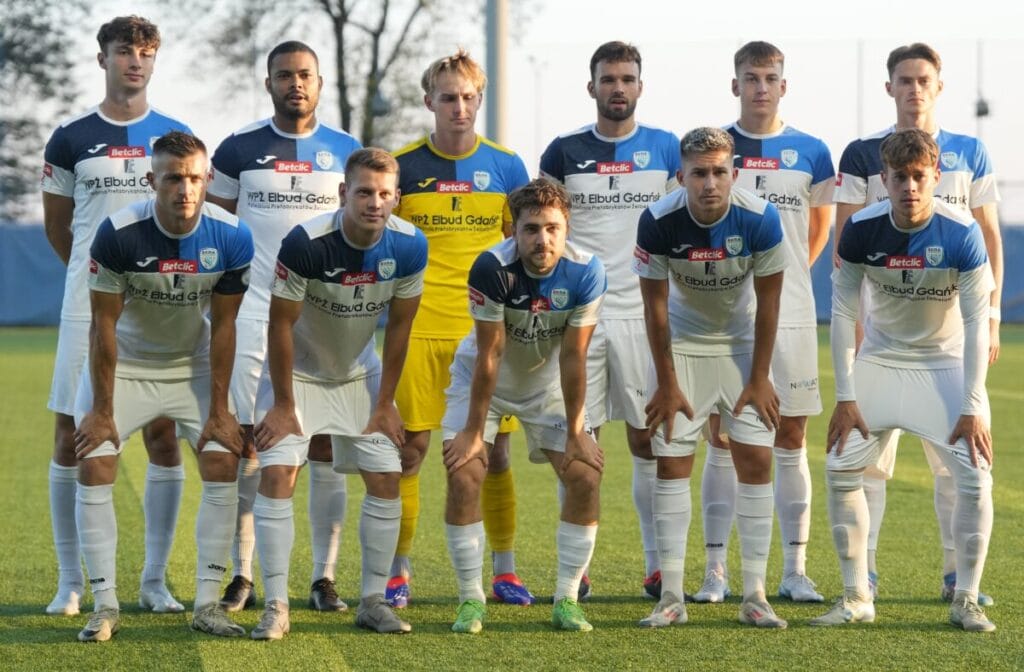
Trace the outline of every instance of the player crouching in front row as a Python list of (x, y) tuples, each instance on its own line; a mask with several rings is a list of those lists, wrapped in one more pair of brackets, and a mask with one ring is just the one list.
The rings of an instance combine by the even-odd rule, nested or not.
[(469, 305), (476, 329), (461, 342), (452, 365), (443, 425), (443, 459), (448, 471), (446, 515), (448, 546), (456, 574), (460, 602), (453, 632), (480, 633), (486, 613), (482, 578), (484, 543), (480, 491), (487, 468), (487, 457), (502, 415), (515, 415), (523, 425), (531, 462), (549, 462), (566, 489), (557, 534), (558, 567), (552, 621), (559, 629), (577, 631), (592, 630), (576, 600), (579, 584), (593, 553), (599, 514), (599, 490), (604, 460), (585, 415), (586, 365), (587, 351), (607, 285), (604, 268), (598, 258), (566, 242), (570, 201), (564, 187), (541, 177), (514, 191), (508, 199), (513, 219), (513, 236), (478, 256), (469, 273)]
[[(882, 179), (890, 199), (860, 210), (844, 225), (838, 247), (840, 263), (834, 274), (831, 338), (837, 402), (829, 426), (827, 468), (829, 514), (845, 589), (833, 608), (810, 624), (823, 626), (874, 621), (875, 612), (868, 581), (867, 550), (868, 510), (863, 487), (864, 469), (878, 462), (879, 448), (893, 431), (903, 430), (933, 443), (954, 479), (957, 495), (953, 515), (957, 586), (950, 612), (950, 622), (971, 632), (996, 630), (978, 604), (978, 592), (992, 526), (992, 498), (990, 412), (985, 386), (989, 340), (989, 296), (994, 286), (981, 230), (968, 213), (952, 209), (933, 196), (939, 177), (939, 150), (931, 135), (916, 128), (894, 132), (881, 143)], [(857, 351), (854, 334), (862, 289), (869, 298), (863, 343)]]

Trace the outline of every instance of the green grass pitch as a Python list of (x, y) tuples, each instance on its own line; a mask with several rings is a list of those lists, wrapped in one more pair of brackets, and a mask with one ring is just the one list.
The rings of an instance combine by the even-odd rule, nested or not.
[[(652, 632), (635, 625), (653, 606), (641, 597), (642, 557), (630, 492), (630, 463), (621, 422), (607, 426), (602, 436), (607, 457), (601, 526), (591, 571), (595, 595), (585, 610), (596, 630), (588, 635), (553, 632), (547, 603), (527, 608), (491, 605), (485, 631), (477, 637), (453, 635), (449, 630), (455, 607), (455, 582), (446, 551), (442, 518), (444, 478), (436, 439), (424, 469), (422, 513), (414, 547), (414, 602), (405, 614), (415, 628), (407, 637), (373, 635), (353, 627), (353, 613), (321, 614), (306, 609), (310, 564), (305, 475), (300, 477), (296, 500), (296, 540), (290, 581), (292, 632), (282, 642), (219, 639), (191, 632), (186, 615), (145, 614), (135, 606), (143, 553), (142, 500), (146, 460), (138, 437), (125, 448), (115, 494), (120, 540), (118, 558), (123, 629), (109, 644), (83, 645), (74, 639), (85, 617), (52, 617), (42, 614), (55, 586), (56, 570), (48, 515), (47, 466), (51, 451), (53, 417), (46, 409), (56, 331), (48, 329), (0, 329), (0, 411), (2, 472), (0, 542), (0, 668), (8, 670), (249, 670), (486, 669), (577, 670), (663, 669), (796, 670), (810, 669), (1007, 670), (1024, 668), (1024, 601), (1016, 591), (1024, 584), (1024, 456), (1020, 447), (1024, 441), (1024, 327), (1005, 326), (1001, 360), (988, 374), (995, 436), (995, 528), (982, 587), (998, 601), (988, 612), (999, 628), (994, 634), (968, 634), (947, 625), (947, 606), (939, 600), (941, 554), (933, 510), (930, 472), (916, 440), (903, 440), (878, 553), (882, 587), (876, 624), (837, 629), (810, 629), (805, 623), (824, 609), (822, 605), (795, 605), (772, 598), (778, 613), (791, 623), (786, 631), (759, 631), (737, 624), (738, 597), (719, 605), (691, 605), (689, 625)], [(554, 588), (556, 503), (555, 480), (550, 468), (527, 463), (520, 434), (512, 443), (518, 503), (518, 568), (528, 587), (548, 597)], [(829, 600), (841, 591), (840, 575), (827, 524), (822, 447), (827, 415), (812, 419), (809, 430), (810, 461), (814, 484), (813, 521), (807, 569)], [(190, 607), (194, 569), (194, 523), (200, 485), (193, 458), (186, 457), (188, 477), (169, 574), (172, 592)], [(363, 487), (358, 479), (349, 479), (349, 506), (339, 564), (339, 593), (352, 605), (358, 600), (358, 509)], [(695, 591), (703, 573), (703, 553), (699, 508), (695, 508), (689, 539), (686, 587)], [(826, 410), (831, 408), (833, 380), (826, 346), (819, 350)], [(777, 586), (781, 562), (776, 527), (768, 578), (771, 591)], [(739, 546), (734, 534), (730, 549), (733, 589), (739, 582)], [(237, 619), (249, 630), (256, 624), (260, 612), (251, 609)], [(695, 507), (699, 507), (700, 450), (693, 480)]]

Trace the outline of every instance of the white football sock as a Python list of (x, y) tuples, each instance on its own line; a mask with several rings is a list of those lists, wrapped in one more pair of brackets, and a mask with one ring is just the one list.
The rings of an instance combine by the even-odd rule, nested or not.
[(309, 497), (308, 508), (311, 530), (313, 564), (311, 584), (323, 577), (334, 581), (338, 550), (347, 502), (347, 483), (345, 474), (334, 472), (332, 463), (309, 460)]
[(795, 450), (776, 447), (773, 450), (775, 458), (775, 506), (779, 523), (783, 552), (783, 576), (806, 573), (806, 548), (809, 537), (811, 517), (810, 509), (811, 499), (811, 483), (805, 446)]
[(294, 542), (294, 524), (292, 499), (275, 499), (257, 493), (253, 509), (257, 549), (261, 562), (266, 602), (277, 600), (288, 606), (288, 579), (290, 555)]
[(171, 553), (184, 484), (185, 472), (183, 465), (168, 467), (161, 466), (150, 463), (147, 467), (146, 482), (144, 497), (145, 527), (145, 562), (140, 583), (145, 587), (155, 588), (165, 586), (167, 563)]
[(231, 553), (234, 574), (242, 576), (252, 581), (253, 576), (252, 568), (255, 543), (255, 534), (253, 516), (253, 505), (256, 497), (261, 474), (258, 459), (248, 459), (244, 458), (239, 461), (238, 478), (238, 504), (236, 530)]
[(397, 546), (401, 520), (402, 508), (401, 499), (383, 499), (367, 494), (363, 499), (360, 518), (359, 535), (362, 552), (361, 597), (380, 594), (384, 594), (389, 575), (389, 569)]
[(117, 527), (113, 501), (113, 484), (92, 486), (79, 484), (77, 488), (76, 509), (76, 520), (80, 547), (85, 560), (89, 576), (89, 583), (94, 595), (95, 610), (106, 608), (118, 609), (119, 605), (116, 594), (116, 573)]
[(456, 576), (460, 604), (467, 600), (476, 600), (482, 603), (487, 600), (482, 585), (482, 573), (485, 538), (485, 533), (482, 520), (468, 525), (456, 525), (446, 524), (448, 550)]
[(592, 556), (596, 539), (597, 525), (585, 526), (560, 521), (557, 532), (558, 569), (554, 599), (555, 603), (566, 597), (577, 599), (579, 585)]
[(662, 593), (671, 592), (681, 599), (683, 598), (683, 583), (688, 531), (692, 513), (690, 478), (665, 480), (657, 478), (654, 485), (653, 514), (656, 536), (656, 541), (662, 580)]
[(959, 471), (953, 518), (953, 532), (956, 543), (957, 566), (956, 587), (958, 592), (963, 591), (976, 600), (985, 563), (993, 522), (992, 481), (991, 472), (957, 464)]
[(768, 555), (770, 550), (773, 519), (773, 487), (771, 483), (761, 484), (737, 483), (736, 510), (737, 529), (741, 547), (744, 593), (744, 599), (755, 597), (765, 597), (765, 581)]
[(877, 573), (876, 558), (879, 534), (884, 517), (886, 506), (886, 481), (866, 474), (863, 477), (863, 490), (868, 512), (867, 561), (868, 570)]
[(49, 467), (49, 486), (50, 508), (54, 544), (59, 570), (58, 586), (62, 588), (69, 587), (82, 595), (84, 582), (75, 516), (78, 466), (67, 467), (59, 465), (51, 460)]
[(826, 471), (829, 516), (835, 545), (840, 564), (846, 596), (859, 601), (872, 601), (868, 582), (866, 548), (869, 511), (863, 488), (863, 472)]
[(728, 544), (735, 512), (737, 485), (735, 470), (730, 450), (717, 448), (707, 444), (707, 455), (702, 475), (701, 495), (707, 570), (718, 569), (727, 574), (727, 560)]
[[(943, 549), (943, 575), (956, 571), (956, 561), (955, 540), (953, 532), (953, 514), (957, 497), (955, 482), (951, 475), (935, 476), (933, 501)], [(942, 450), (941, 446), (936, 448)]]
[(632, 492), (633, 500), (638, 516), (645, 561), (645, 576), (649, 576), (659, 569), (658, 554), (658, 541), (654, 518), (654, 503), (655, 483), (657, 471), (657, 459), (646, 459), (633, 456)]
[(197, 553), (196, 589), (195, 608), (218, 601), (222, 578), (227, 570), (226, 565), (237, 515), (238, 493), (236, 482), (215, 482), (203, 481), (202, 492), (196, 522), (195, 533)]

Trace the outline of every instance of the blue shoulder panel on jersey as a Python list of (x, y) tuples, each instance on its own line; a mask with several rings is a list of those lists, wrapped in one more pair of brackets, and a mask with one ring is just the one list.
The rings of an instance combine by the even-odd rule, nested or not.
[(493, 302), (504, 303), (509, 295), (509, 275), (501, 261), (492, 251), (488, 250), (478, 256), (470, 270), (468, 283), (470, 287), (480, 292)]

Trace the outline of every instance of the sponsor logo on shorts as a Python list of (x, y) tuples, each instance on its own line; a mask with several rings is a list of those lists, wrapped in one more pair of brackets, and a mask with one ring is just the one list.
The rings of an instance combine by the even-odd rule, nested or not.
[(472, 183), (467, 181), (437, 181), (436, 193), (472, 193)]
[(764, 157), (743, 157), (742, 166), (745, 169), (772, 170), (778, 170), (779, 166), (779, 162), (777, 159)]
[(276, 277), (281, 280), (287, 280), (289, 276), (288, 270), (279, 260), (276, 264), (275, 273)]
[(363, 272), (348, 272), (342, 274), (342, 284), (348, 286), (356, 285), (375, 284), (376, 282), (376, 273), (373, 271), (367, 271)]
[(924, 268), (925, 262), (924, 257), (918, 256), (887, 256), (885, 267), (889, 269), (920, 269)]
[(274, 171), (281, 173), (312, 173), (313, 169), (312, 162), (306, 161), (287, 161), (279, 160), (274, 162)]
[(603, 175), (633, 173), (633, 163), (630, 161), (619, 161), (617, 162), (599, 162), (597, 165), (597, 173)]
[(170, 260), (160, 260), (158, 269), (160, 273), (190, 274), (194, 274), (198, 272), (198, 263), (194, 260), (181, 260), (174, 259)]
[(107, 150), (107, 154), (108, 158), (121, 159), (126, 159), (141, 158), (145, 157), (145, 147), (141, 146), (110, 146)]
[(687, 260), (692, 261), (704, 262), (725, 260), (726, 256), (726, 251), (721, 248), (690, 248), (687, 252)]

